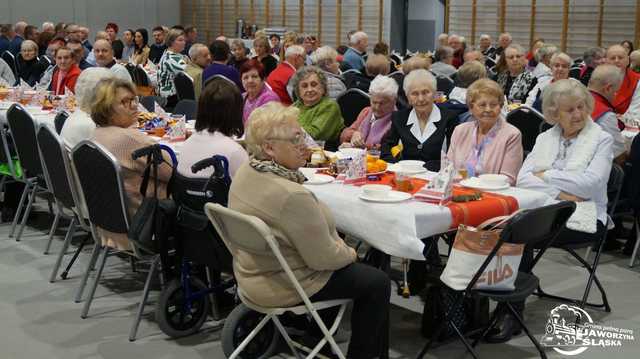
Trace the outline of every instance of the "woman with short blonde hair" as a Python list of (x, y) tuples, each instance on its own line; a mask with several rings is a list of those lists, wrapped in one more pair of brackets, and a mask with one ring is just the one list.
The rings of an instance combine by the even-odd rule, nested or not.
[[(146, 159), (142, 158), (133, 161), (131, 156), (132, 152), (140, 148), (155, 144), (157, 143), (132, 125), (137, 124), (138, 102), (135, 90), (131, 82), (117, 78), (109, 78), (99, 81), (91, 102), (91, 116), (97, 127), (94, 132), (94, 141), (105, 147), (116, 159), (121, 168), (124, 190), (129, 201), (128, 209), (131, 215), (135, 213), (142, 201), (140, 190), (142, 175), (146, 167)], [(113, 233), (103, 229), (99, 229), (103, 245), (124, 250), (130, 249), (129, 239), (126, 234)], [(171, 176), (172, 171), (169, 165), (161, 164), (158, 169), (158, 194), (162, 196), (166, 195), (166, 186)], [(169, 158), (165, 158), (166, 163), (171, 163)], [(149, 183), (154, 184), (153, 179)]]
[(474, 82), (467, 90), (467, 102), (471, 115), (471, 120), (456, 127), (452, 135), (447, 157), (454, 165), (457, 170), (463, 170), (471, 177), (483, 174), (504, 174), (511, 185), (515, 184), (517, 175), (523, 160), (523, 150), (520, 130), (507, 122), (501, 114), (501, 110), (504, 103), (504, 94), (499, 84), (489, 79), (481, 79)]
[(269, 40), (266, 36), (262, 37), (255, 38), (253, 44), (256, 55), (254, 58), (261, 62), (265, 69), (265, 79), (277, 67), (278, 63), (277, 59), (271, 54), (271, 48)]
[(33, 40), (24, 40), (21, 45), (21, 51), (16, 57), (16, 65), (18, 72), (17, 74), (19, 79), (25, 82), (30, 86), (35, 85), (41, 78), (47, 67), (46, 63), (38, 61), (38, 45)]
[[(286, 107), (278, 103), (272, 102), (252, 112), (245, 139), (251, 157), (238, 171), (231, 185), (229, 193), (229, 208), (242, 213), (258, 217), (270, 227), (283, 255), (303, 289), (313, 301), (337, 299), (355, 299), (351, 319), (351, 336), (347, 357), (368, 358), (388, 357), (388, 323), (390, 288), (388, 276), (378, 269), (356, 262), (356, 253), (338, 236), (331, 211), (302, 185), (307, 179), (298, 169), (306, 164), (308, 152), (304, 142), (304, 132), (297, 122), (298, 110), (294, 107)], [(228, 246), (234, 258), (234, 273), (239, 287), (246, 298), (252, 302), (265, 307), (279, 307), (299, 305), (300, 298), (280, 267), (277, 259), (269, 250), (258, 253), (244, 251), (230, 242)]]

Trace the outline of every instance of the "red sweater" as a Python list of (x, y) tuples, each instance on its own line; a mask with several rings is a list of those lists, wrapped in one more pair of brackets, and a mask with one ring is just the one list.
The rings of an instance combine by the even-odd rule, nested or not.
[(73, 92), (75, 93), (75, 85), (80, 74), (82, 70), (76, 65), (78, 64), (73, 64), (69, 70), (66, 75), (62, 80), (62, 83), (60, 87), (60, 92), (56, 92), (56, 89), (58, 89), (58, 79), (59, 69), (54, 70), (50, 87), (51, 90), (54, 91), (54, 95), (61, 95), (65, 93), (65, 87), (69, 88)]
[(624, 114), (627, 110), (630, 104), (637, 85), (640, 79), (640, 75), (627, 68), (624, 78), (620, 88), (617, 93), (615, 98), (612, 104), (616, 113), (620, 114)]
[(292, 105), (292, 99), (290, 98), (286, 88), (288, 83), (290, 79), (296, 71), (294, 67), (290, 63), (282, 62), (268, 75), (267, 82), (271, 88), (278, 96), (283, 104), (288, 105)]

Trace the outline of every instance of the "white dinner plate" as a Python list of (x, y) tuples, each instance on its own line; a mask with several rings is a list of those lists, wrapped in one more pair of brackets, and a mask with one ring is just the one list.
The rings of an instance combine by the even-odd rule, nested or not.
[(483, 183), (480, 179), (476, 177), (471, 178), (462, 180), (460, 183), (462, 186), (480, 190), (489, 191), (494, 191), (507, 189), (511, 186), (509, 184), (499, 185), (494, 185)]
[(310, 178), (308, 178), (306, 182), (303, 183), (305, 184), (312, 185), (316, 185), (327, 184), (332, 182), (335, 180), (332, 176), (320, 174), (316, 174)]
[(401, 172), (407, 175), (411, 175), (423, 173), (427, 172), (429, 171), (425, 168), (424, 168), (420, 170), (416, 170), (412, 171), (401, 168), (403, 167), (399, 164), (395, 163), (393, 164), (389, 164), (387, 168), (387, 171), (396, 172)]
[(371, 202), (388, 203), (401, 202), (409, 199), (413, 197), (413, 195), (409, 193), (397, 191), (393, 191), (388, 192), (388, 194), (385, 198), (370, 197), (362, 193), (359, 196), (360, 199)]

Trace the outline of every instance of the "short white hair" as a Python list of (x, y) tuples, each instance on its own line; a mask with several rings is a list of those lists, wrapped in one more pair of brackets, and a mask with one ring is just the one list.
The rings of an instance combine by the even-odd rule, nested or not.
[(37, 43), (31, 40), (24, 40), (21, 44), (21, 51), (31, 48), (37, 52), (38, 51), (38, 47)]
[(491, 40), (491, 36), (487, 34), (481, 34), (480, 36), (480, 40), (484, 39), (488, 39)]
[(572, 58), (567, 54), (563, 52), (557, 52), (553, 54), (550, 60), (550, 63), (554, 63), (559, 60), (564, 62), (568, 64), (570, 67), (573, 62)]
[(437, 82), (434, 76), (429, 71), (422, 69), (417, 69), (410, 72), (404, 79), (403, 88), (406, 94), (410, 94), (410, 89), (415, 85), (420, 82), (426, 82), (429, 87), (430, 87), (431, 91), (435, 93), (437, 88)]
[(547, 44), (549, 45), (544, 45), (538, 49), (535, 55), (535, 57), (536, 61), (541, 62), (546, 58), (550, 58), (551, 57), (559, 51), (557, 47), (555, 45)]
[(521, 45), (517, 44), (511, 44), (504, 50), (505, 54), (508, 49), (513, 49), (517, 51), (522, 55), (525, 55), (526, 53), (524, 49)]
[(374, 78), (370, 84), (369, 91), (369, 95), (380, 95), (394, 98), (397, 98), (398, 89), (399, 87), (397, 83), (393, 78), (383, 75), (379, 75)]
[(303, 56), (306, 54), (305, 48), (300, 45), (290, 45), (285, 51), (285, 58), (287, 58), (298, 55)]
[(330, 46), (322, 46), (316, 50), (310, 55), (312, 63), (317, 66), (324, 70), (327, 70), (328, 65), (332, 64), (332, 63), (337, 61), (337, 51)]
[(547, 86), (543, 91), (542, 108), (545, 121), (551, 124), (557, 123), (558, 112), (561, 104), (568, 102), (574, 103), (579, 101), (583, 101), (585, 105), (583, 112), (587, 115), (591, 115), (594, 105), (594, 101), (593, 97), (584, 85), (580, 82), (574, 79), (565, 79), (556, 81)]
[(449, 41), (450, 40), (453, 39), (459, 39), (457, 40), (462, 41), (462, 37), (456, 34), (452, 34), (448, 36)]
[(55, 29), (55, 27), (54, 23), (50, 22), (43, 22), (42, 27), (42, 31), (46, 31), (47, 28)]
[(194, 43), (190, 48), (188, 54), (191, 59), (192, 60), (198, 56), (201, 50), (205, 49), (209, 49), (204, 44), (198, 43)]
[(502, 38), (506, 37), (507, 38), (510, 40), (512, 40), (512, 37), (510, 33), (506, 32), (501, 34), (500, 33), (499, 39)]
[(362, 31), (358, 31), (351, 35), (350, 40), (350, 44), (354, 45), (361, 41), (361, 40), (368, 39), (368, 35), (364, 32)]
[(80, 109), (88, 113), (91, 111), (91, 99), (99, 81), (106, 79), (116, 78), (116, 75), (112, 71), (107, 68), (101, 67), (90, 67), (81, 72), (77, 80), (75, 87), (75, 95)]
[(613, 65), (607, 64), (603, 64), (596, 67), (592, 74), (588, 86), (598, 91), (608, 84), (614, 85), (614, 87), (618, 87), (622, 82), (624, 78), (624, 73), (617, 67)]

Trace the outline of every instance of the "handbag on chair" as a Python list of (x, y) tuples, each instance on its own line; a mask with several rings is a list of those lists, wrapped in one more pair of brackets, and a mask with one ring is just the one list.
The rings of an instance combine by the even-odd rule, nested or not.
[[(488, 220), (476, 227), (466, 226), (461, 224), (458, 229), (448, 261), (440, 279), (452, 289), (460, 291), (465, 289), (491, 252), (499, 241), (502, 228), (499, 227), (505, 223), (519, 211), (509, 216), (496, 217)], [(477, 282), (475, 288), (481, 290), (513, 290), (524, 248), (524, 244), (517, 244), (503, 243), (496, 255), (487, 266)]]

